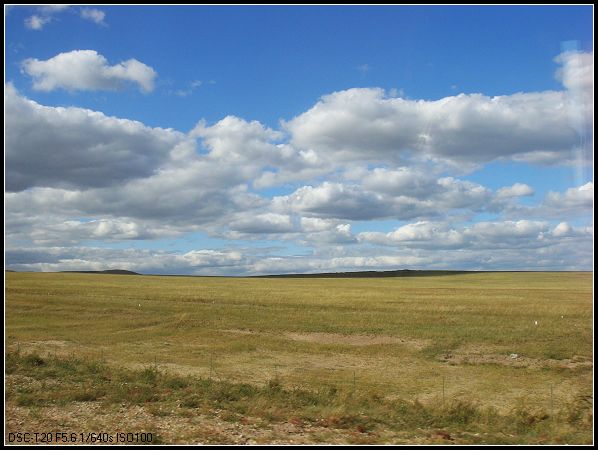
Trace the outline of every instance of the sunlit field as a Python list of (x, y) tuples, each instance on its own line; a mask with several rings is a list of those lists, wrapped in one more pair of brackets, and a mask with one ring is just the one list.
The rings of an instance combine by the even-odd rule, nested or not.
[(592, 443), (592, 410), (592, 273), (476, 273), (425, 277), (334, 279), (162, 277), (63, 273), (6, 273), (5, 307), (6, 375), (6, 433), (66, 430), (76, 432), (148, 432), (159, 443)]

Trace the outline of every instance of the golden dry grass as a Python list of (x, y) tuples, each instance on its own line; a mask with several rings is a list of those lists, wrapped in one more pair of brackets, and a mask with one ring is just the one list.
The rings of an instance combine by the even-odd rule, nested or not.
[(506, 414), (523, 406), (531, 410), (548, 410), (569, 407), (577, 398), (592, 395), (592, 273), (483, 273), (433, 277), (354, 279), (264, 279), (120, 276), (85, 274), (6, 273), (6, 349), (50, 355), (78, 357), (102, 361), (112, 367), (142, 369), (151, 364), (168, 373), (190, 375), (261, 386), (276, 377), (285, 388), (354, 390), (391, 401), (398, 398), (433, 406), (445, 401), (464, 401)]

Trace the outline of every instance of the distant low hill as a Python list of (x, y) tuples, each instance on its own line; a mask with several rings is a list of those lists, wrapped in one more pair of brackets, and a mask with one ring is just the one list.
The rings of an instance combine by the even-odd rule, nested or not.
[(418, 270), (402, 269), (404, 270), (382, 271), (369, 271), (347, 272), (322, 273), (306, 274), (291, 274), (269, 275), (256, 276), (256, 278), (270, 278), (274, 277), (291, 278), (361, 278), (384, 277), (418, 277), (433, 276), (452, 275), (472, 273), (477, 273), (472, 271), (433, 270)]
[(110, 270), (96, 271), (61, 271), (64, 273), (89, 273), (106, 274), (127, 275), (142, 275), (140, 274), (132, 271), (117, 269), (108, 269)]

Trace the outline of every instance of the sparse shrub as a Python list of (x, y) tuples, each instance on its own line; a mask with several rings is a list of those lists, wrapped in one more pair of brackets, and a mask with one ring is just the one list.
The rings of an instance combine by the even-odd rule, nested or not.
[(41, 403), (40, 401), (35, 394), (29, 393), (20, 393), (22, 394), (17, 394), (15, 401), (18, 406), (29, 407), (36, 406), (40, 404)]
[(186, 396), (181, 402), (181, 407), (191, 408), (195, 408), (200, 407), (202, 403), (200, 398), (196, 395)]
[(186, 380), (180, 377), (171, 377), (171, 378), (166, 379), (165, 384), (168, 388), (176, 390), (183, 389), (189, 386), (189, 382)]
[(152, 366), (152, 367), (145, 368), (139, 375), (139, 381), (153, 385), (155, 385), (158, 379), (160, 374), (157, 368), (156, 368)]
[(159, 417), (165, 417), (170, 415), (171, 414), (169, 410), (165, 408), (164, 408), (160, 405), (150, 405), (148, 408), (148, 412), (154, 416)]
[(523, 430), (534, 426), (546, 420), (550, 417), (546, 412), (539, 410), (534, 410), (519, 406), (514, 411), (514, 416), (517, 422), (518, 429)]
[(462, 425), (469, 424), (479, 417), (479, 412), (476, 406), (468, 402), (461, 400), (457, 400), (450, 403), (442, 412), (442, 417), (450, 423)]
[(329, 398), (334, 397), (338, 394), (338, 388), (335, 386), (333, 385), (328, 387), (328, 391), (327, 394)]
[(268, 392), (272, 394), (281, 392), (282, 388), (282, 384), (279, 378), (275, 376), (275, 378), (269, 380), (267, 386), (267, 388)]
[(324, 427), (346, 429), (352, 429), (362, 433), (369, 431), (375, 425), (370, 418), (364, 415), (346, 414), (342, 414), (340, 415), (332, 415), (322, 420), (319, 424)]
[(86, 387), (70, 392), (70, 397), (73, 401), (86, 402), (95, 401), (101, 398), (105, 395), (105, 391), (103, 389), (99, 389), (91, 387)]
[(29, 354), (22, 359), (23, 364), (30, 367), (38, 367), (45, 366), (46, 362), (43, 358), (36, 354)]
[(573, 424), (580, 424), (593, 425), (593, 417), (592, 408), (593, 406), (592, 395), (584, 394), (578, 394), (570, 405), (569, 404), (565, 411), (565, 416), (568, 423)]

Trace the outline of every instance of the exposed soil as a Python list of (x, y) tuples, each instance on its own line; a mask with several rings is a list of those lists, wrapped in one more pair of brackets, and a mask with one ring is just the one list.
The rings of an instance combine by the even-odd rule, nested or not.
[[(151, 433), (154, 444), (228, 444), (235, 445), (282, 444), (286, 445), (301, 444), (364, 444), (385, 443), (389, 444), (470, 443), (481, 434), (464, 432), (452, 433), (442, 430), (429, 430), (419, 429), (408, 432), (368, 432), (358, 429), (340, 429), (331, 427), (327, 419), (315, 424), (303, 422), (300, 418), (292, 417), (285, 422), (270, 423), (254, 417), (231, 417), (226, 411), (215, 410), (207, 414), (181, 409), (164, 410), (156, 409), (150, 412), (150, 408), (141, 406), (119, 405), (107, 407), (100, 402), (74, 402), (64, 406), (53, 406), (32, 408), (17, 406), (7, 401), (5, 412), (5, 443), (8, 443), (8, 433), (64, 433), (76, 435), (76, 442), (61, 442), (58, 444), (91, 444), (83, 440), (91, 433), (100, 434), (107, 440), (94, 442), (101, 445), (116, 444), (117, 433)], [(46, 443), (56, 445), (57, 442)]]
[(459, 351), (439, 355), (437, 359), (452, 365), (458, 365), (469, 364), (473, 365), (488, 364), (494, 364), (513, 367), (538, 368), (563, 368), (567, 369), (590, 368), (594, 365), (590, 358), (580, 356), (576, 356), (570, 359), (545, 359), (533, 358), (518, 354), (507, 354), (485, 353), (470, 351)]
[(32, 408), (20, 407), (8, 402), (6, 406), (6, 415), (5, 442), (8, 442), (8, 433), (54, 433), (58, 432), (75, 433), (78, 441), (72, 444), (82, 444), (81, 432), (85, 437), (88, 433), (105, 434), (112, 437), (112, 441), (94, 442), (98, 444), (116, 444), (117, 433), (152, 433), (153, 443), (170, 444), (315, 444), (321, 443), (332, 444), (365, 444), (379, 442), (396, 443), (408, 441), (433, 442), (444, 438), (440, 434), (422, 430), (418, 433), (398, 433), (386, 432), (382, 435), (357, 429), (339, 429), (330, 427), (324, 419), (322, 425), (306, 423), (295, 417), (280, 423), (269, 423), (255, 417), (230, 417), (226, 411), (215, 410), (208, 414), (180, 409), (148, 411), (151, 408), (140, 406), (118, 405), (107, 407), (98, 402), (74, 402), (64, 406), (55, 406)]
[(314, 333), (285, 333), (284, 336), (292, 340), (298, 341), (319, 343), (326, 344), (337, 344), (357, 346), (363, 346), (389, 344), (404, 345), (418, 349), (424, 348), (428, 343), (423, 340), (418, 340), (406, 339), (397, 337), (380, 335), (363, 335), (359, 334), (351, 335), (346, 335), (331, 333), (312, 332)]
[[(295, 341), (325, 344), (335, 344), (355, 346), (386, 345), (384, 344), (403, 345), (418, 350), (422, 349), (429, 345), (430, 341), (424, 340), (408, 339), (394, 336), (382, 335), (371, 335), (357, 334), (347, 335), (336, 333), (312, 332), (307, 333), (287, 332), (279, 336)], [(255, 331), (236, 329), (220, 330), (228, 333), (243, 334), (263, 334)]]

